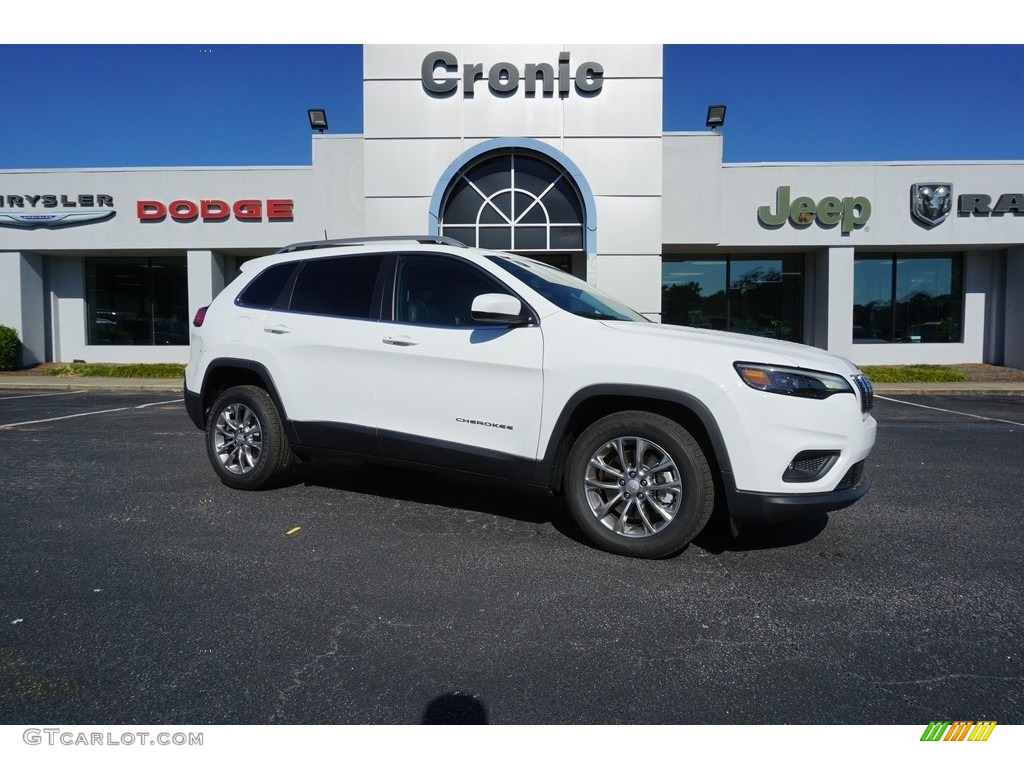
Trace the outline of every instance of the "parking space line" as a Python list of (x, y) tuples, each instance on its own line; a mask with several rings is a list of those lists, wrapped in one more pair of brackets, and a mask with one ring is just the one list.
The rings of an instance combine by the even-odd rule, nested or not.
[(179, 398), (174, 400), (151, 403), (140, 405), (134, 407), (139, 409), (168, 404), (180, 403), (184, 401), (184, 398)]
[(81, 390), (77, 391), (69, 391), (53, 392), (49, 393), (28, 395), (12, 396), (6, 396), (0, 397), (0, 400), (17, 399), (40, 397), (57, 396), (62, 395), (79, 394), (87, 392), (89, 390)]
[(128, 410), (145, 408), (155, 406), (183, 402), (183, 398), (175, 400), (144, 404), (137, 406), (129, 406), (92, 412), (81, 413), (30, 421), (0, 425), (0, 429), (4, 429), (22, 426), (44, 423), (86, 416), (98, 415)]
[(964, 416), (984, 420), (999, 422), (1024, 427), (1024, 423), (991, 417), (987, 417), (974, 414), (931, 406), (900, 400), (894, 398), (882, 396), (876, 394), (874, 398), (901, 404), (938, 411), (946, 413)]

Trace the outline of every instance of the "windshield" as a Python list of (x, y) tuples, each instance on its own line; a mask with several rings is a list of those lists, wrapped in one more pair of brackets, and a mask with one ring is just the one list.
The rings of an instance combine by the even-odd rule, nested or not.
[(489, 258), (559, 308), (582, 317), (604, 320), (617, 320), (639, 322), (649, 322), (646, 318), (618, 301), (583, 281), (557, 268), (535, 260), (505, 255), (489, 254)]

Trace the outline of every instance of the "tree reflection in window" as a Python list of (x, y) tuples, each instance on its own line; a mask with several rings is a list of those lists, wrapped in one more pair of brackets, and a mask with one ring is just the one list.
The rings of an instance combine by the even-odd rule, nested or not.
[(725, 255), (721, 258), (682, 257), (666, 256), (663, 260), (662, 299), (662, 322), (795, 341), (803, 341), (803, 254), (781, 254), (777, 256), (743, 255)]
[(961, 254), (873, 254), (855, 257), (854, 274), (853, 343), (945, 343), (962, 341), (963, 285), (963, 260)]

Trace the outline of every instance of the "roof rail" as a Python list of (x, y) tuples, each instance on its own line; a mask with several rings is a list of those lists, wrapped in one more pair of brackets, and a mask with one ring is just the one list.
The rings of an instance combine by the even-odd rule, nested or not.
[(355, 246), (375, 242), (409, 241), (424, 244), (446, 245), (465, 248), (467, 247), (464, 243), (449, 237), (429, 235), (408, 235), (404, 236), (378, 236), (359, 238), (349, 238), (299, 242), (284, 247), (275, 252), (277, 254), (331, 247), (344, 246)]

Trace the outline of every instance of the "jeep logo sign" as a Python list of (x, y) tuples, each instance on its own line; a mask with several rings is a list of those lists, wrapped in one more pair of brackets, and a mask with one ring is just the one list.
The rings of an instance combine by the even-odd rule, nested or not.
[(838, 198), (833, 196), (827, 196), (816, 202), (810, 197), (798, 197), (790, 201), (790, 186), (781, 186), (777, 188), (776, 210), (772, 211), (770, 205), (759, 206), (757, 213), (758, 219), (763, 226), (773, 228), (781, 227), (788, 219), (794, 227), (805, 228), (815, 221), (822, 227), (830, 227), (840, 224), (842, 234), (847, 236), (853, 229), (861, 227), (869, 220), (871, 213), (871, 205), (869, 200), (864, 196)]
[[(553, 96), (556, 83), (556, 67), (550, 64), (525, 64), (522, 70), (514, 64), (507, 62), (499, 62), (490, 66), (486, 75), (488, 89), (496, 95), (510, 95), (516, 92), (522, 79), (526, 97), (535, 97), (539, 80), (541, 95)], [(431, 93), (443, 96), (451, 95), (457, 90), (460, 82), (458, 58), (448, 51), (433, 51), (424, 58), (421, 67), (421, 81), (424, 89)], [(560, 97), (568, 97), (571, 82), (580, 93), (598, 93), (603, 85), (604, 69), (599, 63), (590, 61), (584, 62), (576, 67), (574, 77), (570, 77), (570, 52), (560, 52), (557, 65), (557, 89)], [(467, 97), (475, 96), (476, 83), (485, 78), (483, 63), (463, 64), (461, 79), (463, 95)]]

